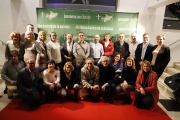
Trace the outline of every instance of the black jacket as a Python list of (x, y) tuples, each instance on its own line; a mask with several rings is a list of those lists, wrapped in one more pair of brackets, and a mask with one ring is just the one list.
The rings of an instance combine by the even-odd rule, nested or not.
[(122, 47), (121, 46), (119, 41), (118, 41), (114, 43), (114, 54), (116, 52), (120, 52), (121, 53), (123, 58), (126, 60), (126, 59), (129, 55), (130, 54), (129, 49), (129, 44), (124, 41), (124, 43)]

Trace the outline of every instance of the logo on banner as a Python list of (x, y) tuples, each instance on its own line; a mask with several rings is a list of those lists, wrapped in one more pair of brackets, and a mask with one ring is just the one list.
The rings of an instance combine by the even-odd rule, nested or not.
[(58, 13), (54, 13), (51, 11), (50, 10), (50, 14), (46, 14), (43, 12), (41, 13), (43, 18), (45, 17), (50, 19), (49, 20), (53, 19), (54, 18), (58, 15)]
[(111, 20), (112, 18), (113, 17), (106, 14), (105, 17), (101, 17), (98, 13), (98, 16), (96, 16), (99, 21), (100, 18), (102, 22), (103, 21), (106, 22)]

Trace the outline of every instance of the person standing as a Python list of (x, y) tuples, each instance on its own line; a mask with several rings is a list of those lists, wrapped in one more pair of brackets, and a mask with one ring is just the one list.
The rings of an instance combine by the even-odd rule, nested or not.
[(73, 34), (71, 33), (67, 33), (66, 37), (67, 35), (67, 40), (62, 43), (61, 52), (62, 57), (62, 61), (63, 67), (65, 63), (68, 62), (72, 62), (74, 59), (73, 53), (73, 49), (74, 41), (72, 40), (73, 36)]
[[(33, 32), (34, 36), (34, 38), (32, 39), (37, 40), (38, 36), (38, 34), (36, 33), (34, 33), (34, 26), (32, 24), (28, 24), (26, 30), (27, 31), (29, 31)], [(23, 38), (23, 42), (25, 39), (25, 33), (23, 33), (22, 36)]]
[(156, 72), (158, 79), (161, 76), (164, 71), (164, 70), (168, 64), (170, 60), (170, 48), (168, 46), (164, 45), (165, 35), (161, 34), (160, 34), (156, 37), (157, 43), (159, 45), (155, 45), (154, 47), (154, 51), (152, 52), (153, 56), (151, 63), (153, 71)]
[(135, 61), (135, 51), (139, 43), (140, 42), (136, 40), (136, 33), (131, 33), (131, 41), (129, 42), (129, 46), (130, 56), (134, 58)]
[(142, 63), (144, 60), (151, 61), (152, 59), (152, 52), (154, 47), (153, 46), (149, 41), (150, 39), (150, 37), (148, 33), (144, 33), (146, 34), (143, 34), (143, 43), (138, 44), (138, 45), (135, 52), (135, 57), (137, 62), (136, 67), (137, 71), (141, 70), (140, 69), (140, 67)]
[(47, 52), (49, 57), (49, 61), (52, 60), (56, 61), (55, 62), (55, 65), (59, 67), (61, 72), (62, 68), (62, 63), (61, 52), (59, 43), (56, 41), (56, 38), (57, 36), (55, 32), (51, 32), (50, 36), (51, 40), (47, 43)]
[(100, 37), (97, 33), (94, 37), (94, 43), (93, 41), (90, 45), (90, 57), (92, 57), (94, 59), (95, 63), (94, 63), (96, 66), (101, 56), (104, 55), (104, 50), (102, 44), (99, 43)]
[(114, 45), (114, 53), (117, 52), (121, 53), (123, 62), (125, 62), (126, 59), (129, 55), (129, 44), (124, 41), (125, 35), (124, 37), (124, 33), (120, 33), (119, 36), (119, 41), (115, 42)]
[(104, 54), (102, 54), (102, 55), (110, 57), (113, 55), (114, 51), (114, 44), (110, 38), (111, 38), (110, 33), (106, 33), (104, 36), (104, 39), (99, 42), (103, 45), (104, 50)]

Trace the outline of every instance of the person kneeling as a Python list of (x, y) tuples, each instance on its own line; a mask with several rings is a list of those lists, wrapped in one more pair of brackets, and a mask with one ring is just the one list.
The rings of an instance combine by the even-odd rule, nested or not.
[(71, 62), (66, 62), (63, 68), (63, 71), (61, 73), (61, 82), (60, 82), (62, 86), (61, 91), (61, 95), (65, 96), (67, 95), (67, 91), (70, 90), (74, 89), (74, 99), (77, 103), (78, 102), (77, 93), (78, 95), (79, 87), (77, 79), (77, 75), (75, 71), (74, 72), (74, 68)]
[(116, 91), (119, 92), (124, 91), (126, 95), (126, 97), (124, 103), (125, 104), (131, 103), (132, 101), (131, 102), (130, 92), (133, 91), (134, 91), (135, 84), (137, 76), (137, 72), (135, 68), (135, 64), (134, 59), (133, 57), (129, 57), (126, 59), (125, 66), (125, 67), (122, 73), (122, 80), (124, 82), (120, 84), (116, 87)]
[(45, 95), (48, 102), (51, 102), (53, 100), (54, 94), (55, 94), (59, 91), (61, 87), (60, 80), (60, 71), (55, 69), (55, 62), (56, 61), (52, 60), (47, 63), (48, 67), (48, 69), (44, 70), (43, 75), (43, 80), (46, 87), (45, 90)]
[(89, 95), (93, 96), (93, 101), (96, 102), (98, 101), (97, 96), (98, 98), (97, 94), (99, 93), (99, 85), (100, 87), (99, 78), (99, 69), (98, 67), (94, 65), (94, 59), (92, 58), (88, 58), (86, 61), (86, 63), (85, 68), (84, 66), (81, 70), (81, 80), (82, 88), (80, 94), (80, 96), (81, 100), (85, 100), (86, 99), (86, 95), (91, 94)]
[(159, 91), (157, 85), (157, 75), (153, 70), (152, 72), (152, 68), (150, 62), (145, 60), (142, 64), (141, 66), (141, 70), (140, 70), (137, 78), (136, 83), (137, 88), (135, 92), (135, 99), (134, 103), (137, 108), (143, 108), (148, 109), (152, 108), (154, 110), (157, 105), (157, 104), (159, 97)]

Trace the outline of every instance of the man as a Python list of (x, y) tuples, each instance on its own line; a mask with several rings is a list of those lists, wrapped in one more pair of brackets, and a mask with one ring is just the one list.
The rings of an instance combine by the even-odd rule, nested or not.
[(115, 42), (114, 45), (114, 54), (116, 52), (120, 52), (122, 56), (122, 59), (124, 62), (129, 55), (129, 44), (124, 41), (125, 36), (123, 35), (125, 34), (121, 33), (119, 35), (119, 41)]
[(144, 60), (150, 61), (151, 63), (152, 58), (153, 46), (150, 42), (149, 44), (150, 37), (148, 33), (144, 33), (146, 34), (143, 34), (143, 43), (139, 44), (138, 45), (135, 52), (135, 57), (137, 62), (136, 67), (137, 71), (139, 71), (142, 63)]
[(96, 66), (100, 58), (104, 53), (104, 50), (102, 44), (99, 43), (100, 37), (97, 33), (94, 37), (94, 43), (93, 41), (90, 45), (90, 57), (92, 57), (94, 59), (95, 63)]
[[(38, 36), (38, 34), (36, 33), (34, 33), (34, 26), (32, 24), (28, 24), (26, 30), (29, 31), (33, 32), (35, 37), (34, 40), (37, 40)], [(25, 39), (25, 33), (22, 34), (23, 40)]]
[(14, 50), (13, 50), (10, 55), (10, 61), (8, 63), (4, 65), (1, 72), (1, 76), (4, 81), (5, 79), (5, 83), (7, 87), (8, 98), (11, 99), (13, 99), (14, 98), (13, 93), (16, 89), (17, 90), (16, 82), (17, 78), (17, 75), (19, 71), (23, 68), (24, 68), (24, 63), (25, 62), (21, 61), (18, 60), (19, 56), (18, 58), (19, 54), (18, 51)]
[(31, 108), (33, 109), (42, 103), (42, 94), (41, 94), (43, 89), (41, 85), (37, 83), (39, 82), (38, 81), (39, 73), (45, 70), (47, 68), (43, 67), (44, 68), (39, 67), (35, 68), (35, 60), (34, 58), (30, 58), (27, 62), (27, 67), (24, 68), (18, 73), (17, 78), (17, 85), (18, 93), (22, 98), (25, 101), (29, 103), (30, 107)]
[[(87, 91), (90, 95), (94, 97), (94, 102), (98, 101), (97, 100), (97, 95), (99, 92), (100, 85), (99, 80), (99, 69), (98, 67), (94, 65), (94, 60), (93, 58), (89, 58), (86, 60), (86, 64), (85, 66), (87, 67), (83, 67), (81, 70), (81, 82), (84, 90), (82, 91)], [(81, 94), (80, 96), (83, 101), (85, 98), (85, 96), (81, 97)]]
[[(107, 56), (103, 56), (102, 59), (102, 64), (98, 64), (99, 69), (100, 73), (100, 82), (102, 86), (101, 89), (101, 94), (104, 94), (106, 93), (109, 99), (109, 101), (112, 105), (113, 103), (113, 99), (112, 99), (115, 89), (115, 68), (113, 66), (109, 64), (109, 58)], [(106, 97), (104, 95), (102, 96)]]
[(137, 47), (137, 46), (139, 43), (139, 41), (136, 41), (136, 33), (131, 33), (131, 41), (129, 42), (129, 46), (130, 56), (134, 58), (135, 60), (135, 51)]
[(73, 49), (73, 54), (76, 58), (77, 55), (81, 55), (87, 58), (88, 58), (88, 57), (90, 53), (90, 48), (89, 43), (85, 42), (84, 40), (85, 36), (83, 32), (79, 32), (78, 37), (79, 41), (75, 43), (74, 42)]

